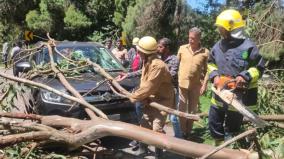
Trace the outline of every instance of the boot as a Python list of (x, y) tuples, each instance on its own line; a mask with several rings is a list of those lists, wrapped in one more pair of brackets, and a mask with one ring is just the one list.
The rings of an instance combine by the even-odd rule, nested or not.
[(155, 159), (160, 159), (162, 156), (163, 150), (159, 148), (156, 147), (155, 150)]
[(139, 149), (138, 149), (136, 153), (135, 151), (135, 155), (138, 156), (147, 154), (147, 145), (143, 143), (139, 143)]

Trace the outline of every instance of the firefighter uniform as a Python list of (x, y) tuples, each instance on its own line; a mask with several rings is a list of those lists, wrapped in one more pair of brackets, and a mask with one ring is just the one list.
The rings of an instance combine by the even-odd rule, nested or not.
[[(170, 74), (166, 64), (160, 59), (159, 59), (157, 55), (153, 55), (149, 57), (149, 58), (146, 64), (143, 66), (142, 71), (141, 81), (139, 89), (134, 92), (131, 97), (132, 101), (141, 101), (147, 98), (152, 102), (156, 102), (163, 105), (167, 106), (174, 109), (174, 88), (172, 82), (172, 78)], [(141, 121), (141, 126), (147, 128), (151, 129), (158, 132), (163, 132), (163, 128), (167, 115), (167, 113), (157, 110), (157, 109), (147, 105), (145, 105), (143, 111), (143, 115)]]
[[(218, 14), (215, 24), (218, 28), (219, 32), (223, 38), (214, 45), (209, 55), (208, 66), (209, 79), (213, 82), (215, 86), (220, 87), (220, 83), (224, 83), (223, 79), (236, 79), (238, 85), (243, 85), (245, 81), (247, 85), (245, 89), (238, 88), (234, 90), (237, 99), (252, 110), (256, 110), (257, 98), (257, 82), (263, 72), (265, 63), (260, 54), (255, 44), (245, 36), (244, 31), (245, 24), (240, 13), (236, 10), (232, 9), (224, 10), (219, 16)], [(211, 135), (215, 140), (217, 145), (226, 138), (230, 138), (234, 133), (239, 131), (242, 122), (243, 116), (232, 107), (220, 99), (217, 95), (213, 93), (211, 101), (211, 106), (209, 112), (209, 128)]]
[[(214, 76), (228, 76), (234, 78), (238, 76), (242, 76), (248, 83), (248, 89), (240, 91), (241, 92), (237, 93), (238, 97), (244, 105), (248, 106), (251, 110), (255, 110), (257, 102), (257, 82), (261, 75), (263, 71), (264, 67), (264, 60), (262, 59), (256, 46), (251, 40), (247, 39), (236, 39), (231, 41), (223, 40), (217, 42), (210, 53), (209, 58), (208, 65), (209, 77), (213, 82)], [(233, 107), (228, 105), (220, 99), (214, 92), (211, 101), (211, 107), (209, 113), (209, 128), (211, 133), (214, 138), (224, 138), (224, 129), (229, 132), (237, 132), (240, 128), (242, 121), (243, 116), (236, 111)]]
[[(174, 87), (172, 83), (172, 78), (167, 66), (161, 59), (159, 59), (156, 53), (157, 44), (155, 40), (151, 37), (143, 37), (139, 42), (137, 49), (145, 54), (148, 54), (147, 58), (144, 62), (142, 70), (140, 85), (136, 91), (131, 94), (130, 99), (133, 102), (141, 101), (145, 100), (149, 100), (149, 102), (156, 102), (171, 108), (174, 108)], [(143, 108), (143, 115), (141, 121), (141, 126), (159, 132), (163, 132), (163, 129), (167, 115), (167, 113), (156, 109), (146, 104), (150, 103), (146, 103)]]

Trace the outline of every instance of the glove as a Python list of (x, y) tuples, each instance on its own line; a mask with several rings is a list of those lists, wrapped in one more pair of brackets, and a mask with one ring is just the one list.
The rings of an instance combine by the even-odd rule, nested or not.
[(220, 77), (219, 76), (215, 76), (213, 82), (214, 87), (219, 88), (220, 88)]
[(245, 79), (241, 76), (238, 76), (234, 79), (236, 79), (236, 87), (239, 88), (246, 88), (247, 83)]

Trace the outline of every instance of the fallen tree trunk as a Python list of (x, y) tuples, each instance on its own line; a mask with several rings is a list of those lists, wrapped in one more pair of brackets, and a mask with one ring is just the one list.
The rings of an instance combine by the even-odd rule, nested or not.
[[(111, 81), (112, 86), (116, 88), (114, 89), (111, 90), (115, 91), (113, 92), (123, 97), (129, 98), (131, 94), (120, 85), (115, 79), (102, 68), (97, 64), (92, 62), (93, 61), (87, 60), (87, 63), (95, 68), (97, 72), (98, 72), (103, 76), (110, 81)], [(180, 117), (186, 118), (192, 120), (198, 121), (200, 118), (199, 116), (194, 114), (190, 114), (173, 109), (170, 108), (163, 105), (159, 104), (155, 102), (150, 102), (149, 105), (159, 110), (167, 112), (167, 113), (176, 115)], [(116, 92), (116, 90), (115, 89), (119, 90), (121, 93)]]
[(51, 136), (49, 132), (43, 131), (37, 131), (35, 132), (30, 132), (18, 134), (3, 136), (0, 137), (0, 147), (3, 147), (8, 146), (22, 142), (31, 141), (41, 141), (46, 140)]
[(275, 121), (284, 122), (284, 115), (280, 114), (276, 114), (274, 115), (260, 115), (259, 117), (264, 120), (269, 121)]
[(204, 159), (208, 158), (214, 154), (215, 153), (219, 151), (232, 143), (245, 137), (256, 133), (256, 129), (250, 129), (252, 130), (248, 130), (238, 135), (227, 141), (221, 145), (217, 147), (212, 151), (199, 158), (200, 159)]
[[(78, 91), (76, 91), (74, 87), (67, 81), (65, 77), (56, 67), (54, 61), (53, 55), (53, 51), (52, 46), (55, 47), (55, 42), (49, 37), (49, 33), (48, 36), (50, 40), (48, 44), (47, 45), (49, 55), (50, 59), (51, 68), (59, 79), (60, 81), (67, 90), (76, 97), (83, 101), (85, 103), (89, 103), (87, 102), (86, 102), (84, 98), (80, 95)], [(107, 119), (107, 117), (102, 111), (98, 109), (94, 106), (93, 106), (94, 107), (93, 109), (99, 116), (104, 118)], [(85, 108), (86, 113), (88, 114), (91, 119), (95, 119), (96, 116), (95, 116), (94, 112), (89, 109), (90, 108)]]
[[(82, 120), (57, 116), (41, 116), (37, 115), (36, 118), (43, 125), (54, 127), (66, 127), (80, 129), (80, 133), (76, 134), (72, 134), (58, 131), (59, 130), (41, 131), (35, 133), (38, 139), (49, 140), (54, 142), (63, 143), (67, 145), (69, 150), (74, 150), (83, 145), (91, 142), (99, 138), (107, 136), (116, 136), (135, 140), (140, 141), (146, 144), (165, 149), (171, 152), (186, 156), (193, 157), (199, 157), (210, 152), (210, 151), (214, 150), (214, 147), (208, 145), (196, 143), (172, 137), (140, 127), (130, 124), (117, 121), (106, 120), (101, 118), (97, 118), (97, 120)], [(212, 159), (244, 159), (248, 158), (248, 153), (242, 151), (225, 148), (211, 156)], [(6, 145), (8, 144), (2, 141), (9, 141), (6, 139), (11, 139), (15, 135), (9, 135), (0, 137), (0, 145)], [(15, 118), (18, 115), (23, 118), (25, 114), (15, 114), (11, 113), (11, 117)], [(9, 117), (9, 113), (0, 113), (0, 117), (1, 116)], [(32, 133), (25, 133), (25, 139), (29, 139), (28, 138)], [(15, 141), (9, 143), (21, 142), (20, 140), (15, 140)], [(20, 134), (17, 134), (16, 137), (18, 139)], [(33, 116), (28, 116), (29, 120)]]
[[(263, 120), (267, 121), (271, 121), (284, 122), (284, 115), (282, 114), (274, 114), (272, 115), (259, 115), (259, 117)], [(197, 114), (198, 116), (203, 117), (208, 117), (208, 113), (204, 112), (205, 113), (201, 113)], [(248, 121), (245, 117), (244, 120), (246, 122), (250, 121), (249, 120)]]
[(194, 114), (190, 114), (183, 112), (173, 109), (166, 107), (160, 104), (155, 102), (151, 102), (149, 105), (159, 110), (164, 111), (171, 114), (181, 117), (192, 120), (197, 121), (201, 118), (199, 116)]

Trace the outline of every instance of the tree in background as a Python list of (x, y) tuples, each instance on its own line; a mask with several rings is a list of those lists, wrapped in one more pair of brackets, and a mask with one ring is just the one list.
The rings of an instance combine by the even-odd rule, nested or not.
[[(173, 40), (174, 46), (177, 51), (178, 46), (182, 44), (188, 43), (188, 31), (191, 27), (196, 26), (200, 28), (203, 32), (203, 36), (202, 41), (204, 46), (211, 48), (218, 38), (218, 35), (215, 28), (214, 24), (217, 13), (217, 6), (219, 9), (221, 4), (212, 6), (208, 3), (202, 10), (192, 10), (185, 0), (173, 0), (165, 1), (167, 0), (160, 1), (156, 0), (154, 1), (146, 0), (144, 1), (140, 0), (136, 0), (136, 4), (134, 6), (130, 6), (128, 9), (127, 15), (122, 25), (123, 29), (127, 34), (131, 38), (137, 36), (151, 35), (158, 39), (162, 37), (167, 37)], [(210, 12), (207, 10), (208, 6), (210, 6)]]
[(22, 0), (16, 1), (4, 0), (0, 2), (0, 19), (1, 17), (0, 26), (0, 42), (4, 40), (12, 40), (19, 37), (23, 39), (22, 34), (25, 30), (32, 30), (37, 35), (45, 37), (46, 32), (50, 32), (52, 36), (59, 40), (78, 40), (82, 41), (85, 40), (102, 41), (108, 37), (116, 38), (122, 35), (120, 33), (122, 29), (121, 23), (125, 20), (128, 6), (135, 5), (135, 0), (118, 0), (112, 1), (90, 0), (83, 0), (79, 1), (73, 0)]
[(86, 3), (82, 2), (82, 5), (85, 11), (84, 13), (91, 19), (92, 23), (91, 30), (91, 34), (87, 36), (87, 40), (89, 40), (101, 42), (107, 38), (107, 37), (111, 37), (117, 34), (117, 30), (118, 26), (115, 25), (113, 21), (114, 14), (115, 8), (116, 7), (113, 0), (112, 1), (104, 0), (105, 1), (99, 0), (85, 0), (89, 2)]
[(127, 14), (127, 8), (129, 8), (131, 6), (135, 5), (135, 0), (115, 0), (115, 8), (116, 6), (114, 13), (113, 22), (119, 27), (121, 27), (123, 22), (124, 22), (125, 18)]
[(122, 24), (123, 32), (124, 30), (129, 37), (134, 37), (139, 36), (137, 33), (136, 28), (138, 24), (137, 23), (137, 19), (139, 18), (143, 11), (146, 7), (146, 6), (150, 4), (152, 2), (149, 0), (136, 0), (136, 2), (134, 6), (129, 6), (127, 10), (127, 14), (125, 18), (125, 20)]
[(13, 41), (18, 39), (21, 32), (24, 28), (25, 27), (25, 23), (24, 22), (26, 13), (27, 13), (32, 9), (36, 8), (39, 2), (39, 0), (19, 0), (15, 1), (7, 0), (2, 0), (0, 3), (0, 43), (2, 43), (5, 41)]
[(29, 29), (35, 30), (40, 33), (50, 32), (55, 37), (60, 40), (83, 40), (94, 39), (98, 40), (101, 38), (96, 36), (102, 36), (110, 32), (110, 29), (115, 29), (114, 24), (112, 21), (113, 11), (114, 13), (114, 7), (110, 1), (84, 0), (86, 1), (60, 0), (52, 0), (52, 2), (48, 0), (41, 0), (38, 8), (29, 12), (26, 17), (26, 22)]
[[(25, 30), (31, 30), (37, 35), (45, 37), (46, 32), (50, 32), (53, 37), (59, 40), (72, 40), (85, 41), (89, 40), (101, 42), (108, 37), (112, 37), (112, 39), (120, 38), (122, 30), (126, 34), (130, 41), (134, 37), (138, 36), (151, 35), (157, 38), (166, 37), (171, 38), (177, 48), (180, 45), (188, 42), (187, 32), (191, 27), (196, 26), (200, 28), (203, 32), (202, 42), (205, 47), (210, 48), (217, 41), (218, 37), (214, 23), (217, 14), (227, 7), (231, 7), (243, 9), (246, 16), (251, 9), (255, 8), (254, 12), (259, 15), (263, 11), (258, 4), (263, 3), (264, 7), (272, 3), (266, 0), (226, 1), (226, 4), (220, 4), (218, 0), (212, 0), (204, 1), (204, 7), (198, 10), (194, 10), (188, 5), (186, 0), (115, 0), (111, 1), (93, 0), (83, 0), (79, 1), (73, 0), (20, 0), (16, 1), (4, 0), (0, 2), (0, 42), (7, 40), (19, 39), (18, 37), (23, 38), (21, 33)], [(250, 27), (247, 31), (251, 33), (251, 37), (257, 36), (257, 32), (254, 28), (255, 24), (259, 24), (251, 15), (248, 22)], [(282, 13), (271, 11), (273, 16), (265, 16), (264, 20), (276, 22), (280, 21)], [(272, 39), (265, 39), (260, 43), (267, 42)], [(274, 56), (279, 59), (279, 54)], [(278, 36), (274, 37), (279, 40)], [(267, 32), (263, 29), (263, 33)], [(266, 37), (268, 36), (260, 35)]]
[[(267, 59), (274, 61), (275, 60), (277, 61), (281, 60), (281, 55), (283, 58), (284, 52), (284, 29), (283, 25), (284, 17), (283, 18), (284, 11), (284, 7), (282, 6), (284, 2), (280, 0), (275, 0), (268, 3), (256, 3), (252, 6), (248, 12), (247, 23), (248, 21), (248, 28), (247, 32), (255, 39), (260, 49), (261, 54)], [(282, 63), (283, 65), (283, 60)]]
[(136, 4), (133, 6), (129, 6), (126, 18), (122, 25), (123, 30), (130, 38), (137, 37), (135, 36), (141, 37), (147, 35), (153, 36), (158, 39), (163, 37), (167, 37), (171, 39), (175, 42), (176, 46), (181, 41), (179, 37), (184, 29), (179, 23), (184, 23), (187, 15), (189, 15), (185, 12), (189, 9), (186, 5), (186, 1), (182, 0), (157, 0), (153, 1), (147, 0), (136, 0)]

